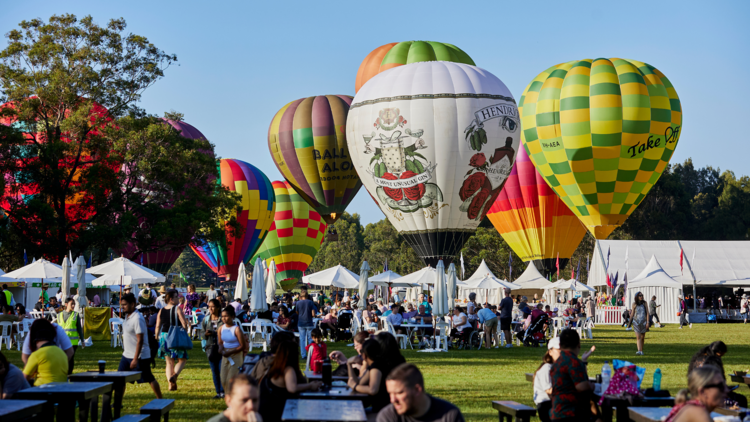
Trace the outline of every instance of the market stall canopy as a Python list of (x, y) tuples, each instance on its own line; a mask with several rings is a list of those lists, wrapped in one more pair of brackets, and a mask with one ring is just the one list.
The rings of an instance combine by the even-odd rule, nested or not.
[(663, 287), (667, 287), (676, 288), (681, 290), (682, 284), (675, 280), (666, 273), (656, 258), (653, 254), (647, 266), (633, 279), (628, 284), (628, 289), (646, 286)]
[(397, 279), (402, 278), (402, 276), (390, 270), (389, 270), (374, 276), (369, 277), (369, 281), (376, 286), (392, 287), (397, 288), (404, 288), (418, 287), (417, 284), (408, 283), (404, 282), (396, 282)]
[[(468, 285), (478, 280), (482, 280), (484, 278), (489, 275), (490, 276), (496, 278), (493, 272), (489, 268), (484, 260), (482, 260), (479, 266), (472, 276), (465, 280), (464, 279), (463, 284)], [(458, 283), (460, 285), (463, 283)]]
[(37, 279), (60, 278), (63, 276), (63, 270), (61, 266), (41, 258), (41, 259), (35, 261), (30, 264), (9, 273), (4, 274), (6, 278), (19, 279), (31, 279), (35, 278)]
[[(95, 280), (92, 284), (96, 286), (109, 285), (121, 285), (149, 283), (159, 283), (165, 281), (165, 277), (161, 274), (135, 263), (124, 257), (120, 257), (113, 260), (85, 270), (87, 273), (92, 274), (103, 275)], [(123, 277), (122, 281), (119, 277)]]
[(552, 283), (545, 278), (541, 274), (533, 263), (534, 262), (529, 262), (527, 268), (521, 276), (512, 283), (523, 289), (543, 289)]
[(661, 266), (656, 257), (652, 256), (646, 268), (631, 281), (627, 285), (626, 299), (625, 300), (627, 304), (632, 304), (636, 293), (639, 292), (643, 293), (645, 301), (650, 301), (653, 296), (656, 296), (656, 301), (661, 307), (658, 313), (661, 322), (672, 323), (677, 323), (679, 319), (676, 315), (679, 310), (679, 298), (682, 294), (682, 284), (676, 281), (667, 274)]
[[(359, 286), (359, 275), (356, 274), (339, 264), (337, 266), (309, 275), (303, 277), (302, 281), (305, 283), (321, 286), (327, 286), (348, 289), (357, 289)], [(373, 288), (373, 285), (368, 286), (368, 290)]]
[(597, 291), (594, 288), (589, 286), (574, 279), (568, 280), (563, 279), (544, 287), (544, 290), (569, 290), (581, 292), (586, 292), (584, 291), (593, 292)]
[[(667, 275), (684, 285), (693, 285), (693, 273), (698, 286), (724, 285), (729, 286), (750, 286), (750, 241), (647, 241), (625, 240), (598, 240), (594, 249), (588, 283), (592, 286), (606, 286), (607, 257), (609, 254), (609, 273), (614, 274), (618, 271), (621, 277), (626, 269), (626, 251), (627, 253), (627, 270), (629, 274), (640, 274), (647, 266), (652, 256), (656, 258)], [(682, 270), (680, 264), (680, 249), (684, 250)]]

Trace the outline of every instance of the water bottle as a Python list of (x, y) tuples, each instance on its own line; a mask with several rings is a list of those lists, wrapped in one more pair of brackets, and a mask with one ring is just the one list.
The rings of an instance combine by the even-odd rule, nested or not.
[(660, 368), (657, 368), (654, 373), (653, 378), (653, 383), (652, 387), (654, 391), (660, 391), (661, 387), (661, 372)]
[(602, 377), (602, 394), (607, 391), (611, 378), (612, 374), (612, 371), (608, 361), (605, 360), (601, 373)]
[(325, 358), (322, 364), (322, 381), (325, 386), (330, 388), (332, 384), (332, 367), (331, 362), (329, 358)]

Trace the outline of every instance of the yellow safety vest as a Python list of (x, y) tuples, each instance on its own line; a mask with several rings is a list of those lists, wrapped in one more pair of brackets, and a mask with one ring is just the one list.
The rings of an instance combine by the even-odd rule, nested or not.
[(12, 299), (12, 293), (8, 290), (6, 288), (6, 290), (2, 292), (5, 294), (6, 298), (6, 304), (10, 306)]
[(77, 346), (79, 343), (79, 338), (77, 328), (78, 317), (78, 313), (72, 312), (70, 316), (66, 322), (63, 317), (63, 313), (60, 313), (58, 317), (61, 328), (62, 327), (69, 338), (73, 346)]

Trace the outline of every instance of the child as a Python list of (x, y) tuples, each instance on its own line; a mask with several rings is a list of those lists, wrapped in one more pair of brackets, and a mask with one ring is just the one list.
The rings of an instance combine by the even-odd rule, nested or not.
[(330, 331), (329, 339), (331, 336), (336, 337), (337, 331), (337, 326), (336, 328), (337, 321), (336, 310), (331, 309), (329, 313), (321, 320), (320, 327), (325, 331)]
[[(630, 320), (630, 310), (626, 309), (625, 310), (622, 315), (623, 323), (622, 325), (623, 327), (627, 327), (628, 324)], [(631, 328), (626, 328), (626, 330), (627, 331), (631, 330), (629, 329)]]
[(310, 369), (314, 374), (322, 374), (322, 364), (327, 355), (327, 347), (323, 340), (323, 336), (321, 331), (318, 327), (311, 331), (312, 342), (307, 346), (308, 352), (310, 355)]

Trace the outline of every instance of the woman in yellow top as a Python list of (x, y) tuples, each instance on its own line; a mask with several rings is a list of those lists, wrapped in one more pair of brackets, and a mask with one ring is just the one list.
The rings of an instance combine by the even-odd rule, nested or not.
[(33, 385), (37, 386), (53, 382), (66, 382), (68, 373), (68, 358), (64, 351), (55, 345), (56, 329), (47, 319), (37, 319), (31, 326), (29, 334), (32, 353), (29, 357), (23, 371), (27, 379), (30, 381), (36, 378)]

